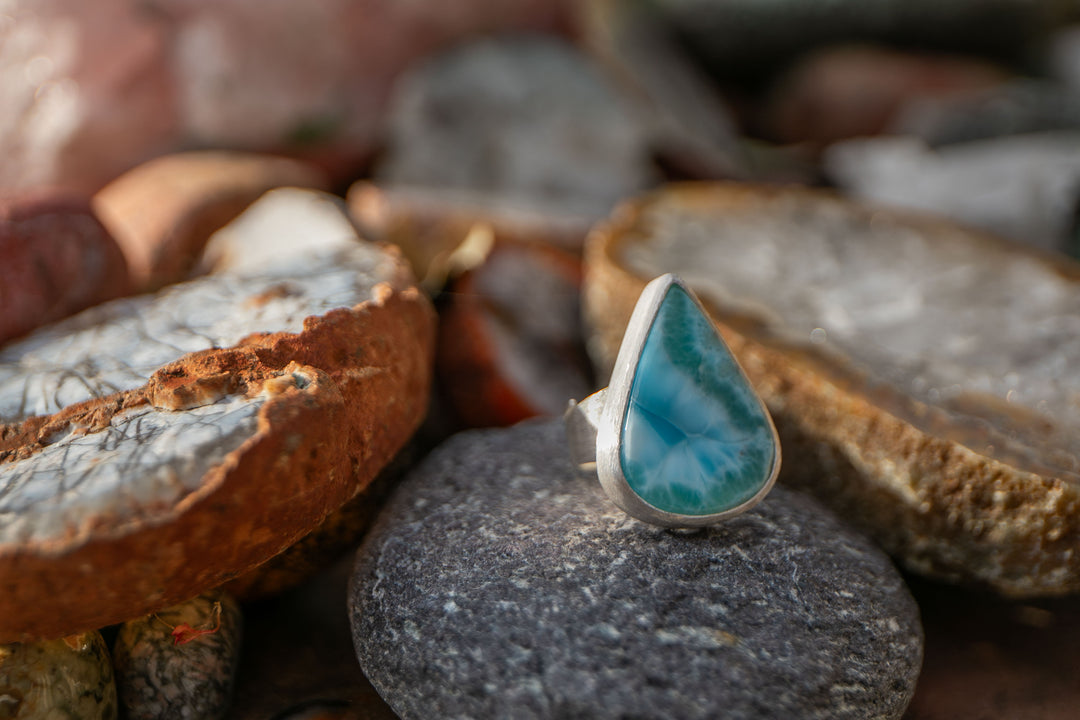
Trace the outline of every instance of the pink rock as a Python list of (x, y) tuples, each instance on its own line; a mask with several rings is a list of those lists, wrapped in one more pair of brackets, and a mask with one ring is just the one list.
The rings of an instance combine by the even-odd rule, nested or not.
[(121, 171), (163, 150), (176, 140), (177, 129), (167, 30), (158, 16), (133, 0), (104, 0), (88, 3), (75, 0), (11, 0), (0, 7), (0, 154), (0, 190), (47, 185), (84, 194), (92, 192)]
[(153, 156), (178, 149), (206, 147), (286, 152), (319, 161), (341, 179), (374, 149), (391, 85), (397, 75), (416, 59), (468, 36), (501, 30), (549, 30), (563, 27), (567, 0), (455, 0), (447, 2), (404, 0), (312, 0), (302, 3), (267, 3), (257, 0), (10, 0), (0, 7), (0, 151), (0, 188), (23, 188), (46, 184), (92, 193), (125, 170)]
[(93, 214), (85, 201), (61, 197), (0, 198), (0, 343), (95, 304), (126, 294), (129, 289), (127, 266), (119, 247)]

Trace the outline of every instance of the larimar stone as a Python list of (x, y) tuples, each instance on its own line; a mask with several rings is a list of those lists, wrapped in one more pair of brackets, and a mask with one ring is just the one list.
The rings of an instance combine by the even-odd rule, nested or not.
[(680, 285), (670, 285), (649, 330), (638, 361), (621, 430), (620, 462), (627, 484), (641, 499), (660, 510), (690, 516), (715, 514), (735, 508), (750, 499), (769, 482), (777, 452), (775, 433), (764, 408), (710, 320)]

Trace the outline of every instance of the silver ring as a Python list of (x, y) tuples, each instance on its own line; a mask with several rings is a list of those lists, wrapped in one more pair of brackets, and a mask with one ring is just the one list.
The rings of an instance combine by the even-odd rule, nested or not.
[(612, 501), (631, 516), (648, 523), (675, 529), (710, 525), (744, 512), (764, 498), (775, 482), (781, 463), (780, 441), (768, 411), (695, 295), (672, 273), (652, 280), (641, 293), (624, 336), (609, 385), (579, 403), (571, 401), (565, 417), (571, 460), (582, 474), (597, 478)]

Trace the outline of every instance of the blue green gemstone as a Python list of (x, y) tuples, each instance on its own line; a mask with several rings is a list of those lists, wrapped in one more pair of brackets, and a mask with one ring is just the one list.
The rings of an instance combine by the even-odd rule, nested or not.
[(690, 516), (709, 515), (735, 508), (753, 497), (770, 480), (777, 451), (775, 436), (765, 409), (708, 317), (682, 287), (673, 284), (667, 291), (647, 335), (633, 379), (621, 436), (620, 461), (628, 485), (641, 499), (660, 510)]

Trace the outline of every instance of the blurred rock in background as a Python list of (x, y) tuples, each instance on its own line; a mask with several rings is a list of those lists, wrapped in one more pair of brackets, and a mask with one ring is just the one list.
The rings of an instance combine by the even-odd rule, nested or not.
[(502, 29), (555, 29), (563, 25), (563, 3), (540, 0), (456, 0), (446, 3), (377, 0), (361, 3), (339, 0), (268, 4), (254, 0), (105, 0), (91, 5), (77, 0), (9, 0), (0, 6), (0, 145), (0, 188), (52, 185), (91, 193), (125, 170), (157, 154), (180, 148), (221, 147), (283, 151), (317, 160), (335, 174), (350, 171), (373, 151), (392, 82), (413, 60), (467, 37)]

